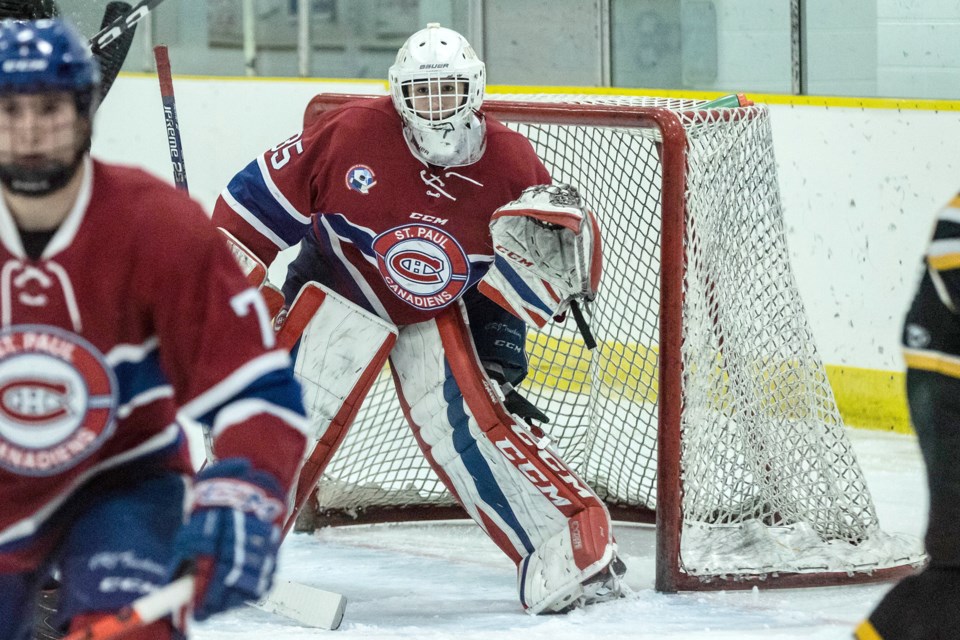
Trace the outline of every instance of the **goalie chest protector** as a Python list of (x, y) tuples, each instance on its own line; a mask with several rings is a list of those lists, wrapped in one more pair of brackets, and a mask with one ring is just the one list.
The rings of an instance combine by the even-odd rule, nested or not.
[[(517, 198), (526, 186), (549, 183), (550, 176), (525, 137), (488, 118), (486, 150), (479, 161), (469, 166), (446, 168), (426, 165), (412, 155), (403, 137), (400, 119), (388, 97), (354, 102), (320, 116), (302, 134), (267, 152), (234, 178), (228, 187), (231, 196), (261, 223), (294, 245), (300, 238), (283, 234), (291, 226), (289, 204), (300, 213), (313, 212), (312, 227), (319, 253), (315, 272), (325, 274), (325, 282), (355, 303), (400, 326), (430, 319), (478, 282), (494, 258), (488, 226), (495, 209)], [(265, 245), (252, 225), (246, 223), (220, 198), (213, 219), (254, 249)], [(257, 186), (272, 181), (279, 194)], [(299, 231), (301, 238), (309, 230), (305, 227)]]

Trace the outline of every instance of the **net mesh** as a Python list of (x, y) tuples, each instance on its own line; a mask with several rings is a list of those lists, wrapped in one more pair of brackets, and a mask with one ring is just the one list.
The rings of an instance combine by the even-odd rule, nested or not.
[[(881, 533), (866, 484), (850, 447), (791, 272), (780, 205), (768, 113), (764, 106), (698, 111), (698, 100), (526, 95), (494, 98), (574, 103), (588, 113), (591, 104), (668, 108), (678, 112), (688, 139), (681, 389), (659, 389), (661, 196), (663, 178), (657, 128), (508, 123), (528, 137), (556, 181), (574, 183), (596, 211), (604, 231), (604, 276), (599, 297), (586, 310), (599, 347), (588, 351), (571, 320), (528, 333), (530, 372), (520, 390), (553, 419), (546, 429), (565, 459), (609, 505), (627, 511), (657, 508), (658, 394), (682, 393), (681, 444), (682, 513), (681, 564), (685, 573), (704, 576), (782, 571), (866, 570), (920, 559), (915, 543)], [(456, 504), (424, 460), (402, 416), (389, 375), (379, 378), (343, 445), (327, 469), (317, 494), (320, 512), (345, 512), (354, 517), (379, 508), (448, 506)]]

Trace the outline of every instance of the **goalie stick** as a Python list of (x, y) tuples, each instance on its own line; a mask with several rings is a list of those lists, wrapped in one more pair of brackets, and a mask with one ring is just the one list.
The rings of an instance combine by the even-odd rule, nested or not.
[[(343, 595), (288, 581), (277, 581), (269, 594), (259, 601), (246, 603), (262, 610), (289, 618), (304, 626), (327, 629), (335, 629), (339, 627), (346, 605), (346, 599)], [(154, 52), (163, 103), (169, 150), (176, 186), (185, 192), (189, 193), (175, 103), (171, 69), (167, 47), (162, 45), (154, 48)], [(172, 586), (186, 579), (182, 578), (163, 589), (169, 589), (168, 609), (162, 616), (174, 613), (183, 607), (185, 603), (175, 600), (183, 594)], [(205, 441), (209, 459), (212, 449), (211, 442)], [(150, 620), (140, 620), (136, 626), (148, 624), (157, 618)], [(78, 636), (90, 640), (101, 636)], [(192, 580), (191, 587), (186, 602), (192, 597)], [(264, 267), (263, 276), (267, 273)]]

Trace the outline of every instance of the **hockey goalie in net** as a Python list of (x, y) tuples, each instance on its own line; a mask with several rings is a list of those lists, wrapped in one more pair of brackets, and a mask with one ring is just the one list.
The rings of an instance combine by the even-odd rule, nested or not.
[[(546, 418), (512, 390), (526, 375), (525, 322), (540, 327), (577, 298), (594, 296), (600, 273), (599, 227), (572, 187), (556, 185), (526, 138), (482, 113), (485, 67), (462, 35), (432, 23), (407, 39), (389, 72), (390, 96), (351, 103), (318, 116), (304, 130), (264, 153), (232, 178), (215, 206), (214, 219), (236, 242), (236, 252), (269, 265), (284, 248), (300, 245), (283, 284), (284, 304), (289, 308), (284, 332), (294, 337), (295, 366), (308, 398), (316, 397), (323, 408), (312, 407), (318, 448), (300, 482), (308, 489), (335, 451), (387, 354), (404, 415), (431, 467), (472, 518), (517, 565), (519, 597), (528, 613), (555, 612), (620, 596), (625, 568), (618, 558), (607, 507), (550, 446), (543, 433), (526, 422)], [(345, 369), (365, 372), (345, 382), (327, 372), (336, 360), (350, 363)], [(328, 315), (322, 323), (311, 320), (315, 308)], [(322, 293), (304, 297), (307, 287), (319, 287)], [(310, 298), (309, 313), (297, 309)]]

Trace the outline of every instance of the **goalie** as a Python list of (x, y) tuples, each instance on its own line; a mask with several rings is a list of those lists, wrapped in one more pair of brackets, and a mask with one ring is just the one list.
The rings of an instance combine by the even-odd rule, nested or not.
[[(299, 253), (289, 267), (282, 293), (290, 309), (286, 322), (308, 327), (296, 349), (297, 365), (323, 455), (321, 469), (333, 454), (387, 354), (404, 413), (428, 462), (468, 513), (518, 566), (520, 603), (529, 613), (556, 612), (620, 596), (624, 565), (617, 557), (607, 509), (590, 488), (547, 446), (547, 439), (524, 423), (546, 418), (511, 389), (525, 377), (524, 322), (541, 326), (577, 299), (594, 296), (600, 273), (599, 229), (574, 188), (555, 184), (525, 137), (482, 114), (485, 68), (465, 39), (455, 32), (432, 23), (406, 40), (389, 72), (390, 96), (359, 101), (318, 116), (306, 129), (264, 153), (233, 177), (216, 203), (213, 218), (236, 242), (235, 251), (248, 251), (268, 265), (280, 250), (299, 244)], [(365, 368), (366, 382), (328, 373)]]

